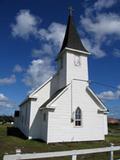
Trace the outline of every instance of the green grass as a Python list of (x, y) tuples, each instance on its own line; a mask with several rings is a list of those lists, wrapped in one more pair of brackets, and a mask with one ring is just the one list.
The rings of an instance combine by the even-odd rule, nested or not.
[[(16, 130), (12, 130), (12, 134), (9, 132), (8, 134), (8, 127), (10, 131), (12, 128), (13, 127), (6, 125), (0, 125), (0, 160), (2, 160), (3, 155), (6, 153), (10, 154), (14, 154), (16, 149), (16, 148), (20, 148), (22, 151), (22, 153), (26, 153), (41, 152), (58, 151), (73, 150), (77, 149), (94, 148), (108, 146), (110, 146), (110, 143), (114, 143), (114, 145), (120, 145), (120, 126), (109, 126), (109, 135), (107, 136), (105, 141), (86, 142), (72, 143), (61, 143), (51, 144), (47, 144), (43, 142), (35, 140), (30, 140), (24, 139), (24, 138), (21, 134), (19, 138), (19, 136), (16, 135), (19, 135)], [(102, 153), (100, 154), (96, 154), (88, 155), (84, 156), (84, 155), (78, 157), (78, 160), (108, 160), (108, 153)], [(67, 160), (72, 159), (69, 157), (64, 157), (60, 158), (50, 158), (50, 160)], [(116, 152), (115, 154), (115, 158), (120, 158), (120, 152)]]

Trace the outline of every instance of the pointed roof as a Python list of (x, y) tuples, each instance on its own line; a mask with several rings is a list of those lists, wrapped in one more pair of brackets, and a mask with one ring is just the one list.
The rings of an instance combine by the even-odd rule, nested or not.
[(60, 52), (66, 47), (73, 49), (79, 50), (81, 51), (88, 52), (83, 45), (81, 41), (78, 33), (73, 22), (72, 12), (70, 11), (68, 18), (68, 20), (66, 30), (65, 35), (62, 46)]

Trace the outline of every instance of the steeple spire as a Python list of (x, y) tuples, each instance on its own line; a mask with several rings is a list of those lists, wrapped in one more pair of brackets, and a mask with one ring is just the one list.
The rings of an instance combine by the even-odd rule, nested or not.
[(65, 35), (62, 46), (60, 52), (66, 47), (69, 48), (79, 50), (84, 52), (88, 52), (83, 45), (81, 41), (78, 33), (73, 22), (73, 15), (72, 17), (73, 12), (73, 8), (71, 7), (69, 7), (69, 13), (67, 25)]
[(72, 15), (74, 10), (71, 5), (69, 8), (68, 6), (69, 14), (71, 17)]

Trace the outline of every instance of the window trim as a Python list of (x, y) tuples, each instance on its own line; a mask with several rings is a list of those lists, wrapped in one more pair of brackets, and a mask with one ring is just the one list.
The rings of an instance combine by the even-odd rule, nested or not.
[[(77, 107), (75, 111), (74, 118), (74, 126), (78, 128), (81, 127), (82, 127), (82, 112), (80, 108), (81, 107)], [(78, 116), (80, 116), (80, 118), (76, 118), (77, 114), (76, 116), (77, 112), (78, 110), (79, 112)], [(80, 125), (76, 125), (76, 122), (80, 122)]]

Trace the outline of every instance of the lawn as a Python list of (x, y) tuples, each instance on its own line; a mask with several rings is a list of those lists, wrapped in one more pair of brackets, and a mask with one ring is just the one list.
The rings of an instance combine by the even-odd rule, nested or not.
[[(22, 153), (42, 152), (55, 151), (60, 151), (71, 150), (80, 149), (101, 147), (106, 146), (110, 146), (110, 143), (114, 143), (114, 145), (120, 145), (120, 126), (109, 126), (109, 135), (107, 136), (105, 141), (86, 142), (72, 143), (63, 143), (51, 144), (47, 144), (43, 142), (35, 140), (29, 140), (25, 139), (22, 135), (18, 134), (18, 131), (13, 128), (9, 125), (0, 125), (0, 160), (2, 160), (3, 155), (6, 153), (10, 154), (14, 154), (16, 149), (19, 148), (22, 150)], [(83, 156), (78, 157), (78, 160), (108, 160), (108, 156), (110, 156), (106, 153), (100, 154), (95, 154)], [(56, 159), (57, 160), (69, 160), (72, 158), (68, 157), (64, 157), (60, 158), (50, 158), (50, 160)], [(120, 158), (120, 152), (116, 152), (115, 155), (115, 159), (118, 158)]]

